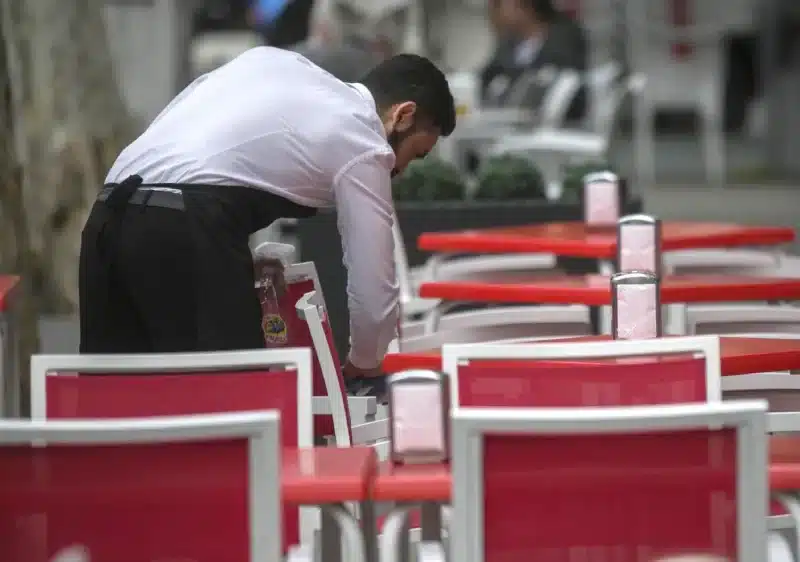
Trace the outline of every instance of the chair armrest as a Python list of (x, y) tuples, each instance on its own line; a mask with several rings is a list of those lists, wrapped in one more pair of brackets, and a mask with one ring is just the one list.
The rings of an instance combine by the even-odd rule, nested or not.
[[(347, 396), (348, 405), (350, 412), (352, 418), (363, 420), (376, 416), (377, 411), (377, 402), (375, 397), (363, 397)], [(314, 396), (312, 404), (312, 413), (315, 415), (332, 415), (329, 400), (327, 396)]]
[(767, 431), (770, 433), (791, 433), (800, 432), (800, 413), (796, 412), (775, 412), (767, 414)]
[(413, 298), (412, 300), (402, 303), (402, 313), (404, 318), (427, 314), (438, 306), (441, 301), (439, 299)]
[(352, 441), (354, 445), (361, 445), (387, 439), (389, 438), (389, 419), (378, 420), (352, 426), (351, 431)]
[(554, 269), (556, 265), (555, 255), (547, 254), (528, 254), (510, 255), (501, 254), (497, 255), (488, 255), (459, 257), (439, 262), (428, 261), (421, 269), (411, 270), (419, 283), (436, 280), (467, 279), (487, 273), (517, 271), (545, 271)]
[(356, 423), (373, 419), (377, 413), (377, 401), (375, 396), (368, 397), (346, 396), (351, 419)]
[(605, 148), (605, 140), (602, 135), (596, 133), (581, 131), (574, 131), (558, 129), (540, 129), (530, 134), (517, 134), (507, 135), (493, 146), (489, 152), (493, 155), (500, 155), (508, 153), (527, 152), (551, 152), (560, 154), (581, 156), (592, 155), (603, 152)]

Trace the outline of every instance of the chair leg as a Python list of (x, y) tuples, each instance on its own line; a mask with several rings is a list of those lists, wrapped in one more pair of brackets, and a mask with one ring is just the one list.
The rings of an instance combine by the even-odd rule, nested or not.
[(563, 160), (559, 155), (551, 153), (542, 153), (537, 160), (537, 164), (543, 176), (545, 185), (546, 197), (551, 200), (559, 198), (562, 192), (562, 177), (563, 173), (562, 168)]
[(638, 188), (655, 186), (656, 182), (655, 157), (655, 145), (654, 112), (652, 106), (640, 97), (634, 101), (634, 150), (635, 166)]
[(725, 139), (722, 127), (722, 119), (718, 116), (710, 113), (704, 116), (704, 128), (703, 135), (704, 151), (706, 171), (706, 178), (710, 185), (719, 188), (725, 187), (726, 177)]

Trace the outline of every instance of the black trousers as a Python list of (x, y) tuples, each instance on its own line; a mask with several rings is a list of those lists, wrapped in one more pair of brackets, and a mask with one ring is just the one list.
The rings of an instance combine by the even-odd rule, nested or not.
[(121, 186), (106, 187), (95, 203), (82, 233), (79, 280), (81, 353), (158, 353), (249, 349), (265, 347), (261, 326), (261, 309), (254, 287), (254, 268), (248, 241), (249, 234), (267, 226), (279, 218), (312, 216), (315, 211), (256, 189), (232, 186), (169, 186), (176, 189), (136, 187), (120, 200), (112, 194)]

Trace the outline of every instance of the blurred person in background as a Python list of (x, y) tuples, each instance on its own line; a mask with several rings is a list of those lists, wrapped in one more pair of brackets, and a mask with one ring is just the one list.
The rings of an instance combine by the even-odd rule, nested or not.
[[(497, 46), (492, 58), (481, 73), (481, 83), (484, 102), (501, 106), (505, 104), (507, 95), (516, 80), (526, 73), (550, 69), (571, 69), (584, 73), (588, 68), (588, 42), (585, 33), (577, 22), (556, 9), (552, 0), (489, 0), (489, 19), (497, 35)], [(583, 88), (575, 98), (568, 112), (567, 119), (579, 119), (583, 117), (586, 105), (586, 97)], [(526, 105), (536, 108), (546, 92), (545, 88), (526, 96)]]
[(401, 50), (406, 24), (408, 5), (407, 1), (382, 3), (386, 5), (384, 13), (378, 18), (369, 17), (370, 10), (360, 5), (358, 0), (316, 0), (311, 17), (311, 35), (307, 40), (290, 48), (345, 82), (355, 81), (375, 65), (397, 53)]
[(284, 48), (305, 40), (309, 35), (311, 11), (314, 6), (315, 0), (252, 0), (250, 11), (250, 18), (251, 24), (256, 31), (260, 33), (266, 45)]

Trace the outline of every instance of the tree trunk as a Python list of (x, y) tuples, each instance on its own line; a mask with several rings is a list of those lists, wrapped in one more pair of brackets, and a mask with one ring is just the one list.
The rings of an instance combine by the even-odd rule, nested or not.
[[(77, 273), (81, 230), (106, 171), (120, 150), (131, 138), (134, 128), (116, 82), (105, 27), (105, 1), (99, 0), (2, 0), (0, 71), (4, 95), (0, 120), (5, 129), (0, 137), (0, 264), (3, 270), (21, 275), (25, 285), (22, 313), (17, 320), (21, 337), (20, 351), (23, 373), (28, 373), (27, 359), (37, 346), (37, 318), (43, 312), (74, 312), (77, 307)], [(27, 392), (23, 392), (22, 404), (28, 405)]]

